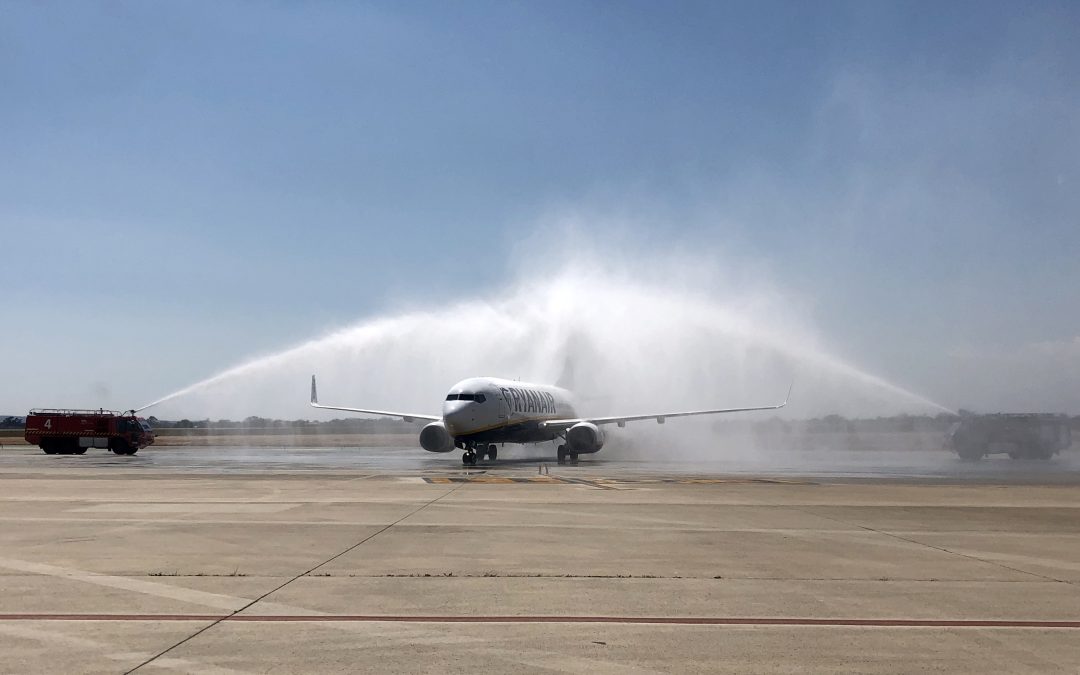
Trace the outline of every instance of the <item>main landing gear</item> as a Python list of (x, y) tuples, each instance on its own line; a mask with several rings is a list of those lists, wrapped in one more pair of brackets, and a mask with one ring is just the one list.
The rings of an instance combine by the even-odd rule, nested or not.
[(478, 460), (482, 460), (486, 456), (488, 460), (493, 461), (497, 459), (497, 448), (495, 444), (490, 444), (486, 446), (482, 445), (467, 447), (462, 458), (463, 465), (468, 466), (475, 466)]
[(559, 445), (557, 449), (557, 462), (561, 465), (567, 463), (567, 457), (573, 465), (578, 462), (578, 454), (570, 452), (566, 445)]

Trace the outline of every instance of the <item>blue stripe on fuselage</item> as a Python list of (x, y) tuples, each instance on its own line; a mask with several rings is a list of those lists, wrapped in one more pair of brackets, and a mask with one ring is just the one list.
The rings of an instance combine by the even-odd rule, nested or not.
[(533, 443), (549, 441), (559, 437), (558, 430), (544, 428), (539, 425), (544, 419), (530, 419), (509, 421), (496, 426), (481, 430), (455, 436), (455, 441), (495, 443), (505, 442), (516, 443)]

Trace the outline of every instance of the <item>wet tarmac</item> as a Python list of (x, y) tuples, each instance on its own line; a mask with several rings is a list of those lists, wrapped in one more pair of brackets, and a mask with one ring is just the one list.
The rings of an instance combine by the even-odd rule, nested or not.
[[(0, 470), (73, 469), (165, 473), (226, 474), (354, 472), (388, 475), (468, 474), (513, 475), (536, 474), (557, 465), (554, 453), (537, 448), (503, 448), (497, 461), (482, 461), (475, 467), (462, 467), (458, 453), (432, 454), (413, 447), (149, 447), (130, 457), (93, 449), (80, 456), (47, 456), (35, 448), (8, 445), (0, 450)], [(747, 453), (706, 461), (628, 459), (607, 451), (580, 458), (578, 464), (559, 467), (561, 473), (589, 477), (721, 476), (896, 481), (927, 481), (1034, 484), (1080, 484), (1080, 452), (1067, 452), (1047, 461), (1010, 459), (1000, 454), (975, 462), (964, 461), (947, 451), (834, 451)]]

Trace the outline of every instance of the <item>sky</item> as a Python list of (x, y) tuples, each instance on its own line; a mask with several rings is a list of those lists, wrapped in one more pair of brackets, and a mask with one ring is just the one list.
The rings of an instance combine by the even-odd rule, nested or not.
[(725, 292), (769, 288), (784, 296), (792, 312), (812, 323), (829, 353), (952, 409), (1080, 411), (1080, 40), (1080, 10), (1075, 3), (697, 2), (52, 3), (0, 0), (0, 286), (5, 321), (0, 336), (0, 414), (42, 406), (134, 407), (241, 363), (370, 318), (488, 296), (527, 267), (559, 266), (559, 242), (572, 222), (574, 246), (648, 265), (650, 251), (692, 250), (741, 280)]

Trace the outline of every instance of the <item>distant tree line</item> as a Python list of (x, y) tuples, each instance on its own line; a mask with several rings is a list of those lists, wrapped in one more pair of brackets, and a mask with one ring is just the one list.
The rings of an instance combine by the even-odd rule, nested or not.
[(151, 415), (147, 420), (154, 429), (204, 429), (209, 431), (218, 430), (293, 430), (299, 433), (407, 433), (417, 431), (421, 425), (391, 418), (349, 418), (321, 421), (300, 419), (292, 420), (285, 420), (251, 416), (239, 421), (226, 419), (212, 420), (207, 419), (199, 420), (182, 419), (177, 421), (163, 420)]
[[(942, 413), (933, 416), (927, 415), (899, 415), (887, 417), (863, 418), (848, 418), (835, 414), (822, 417), (800, 420), (792, 420), (773, 417), (763, 420), (718, 420), (715, 424), (716, 428), (730, 429), (741, 428), (757, 431), (827, 433), (900, 432), (947, 432), (965, 416), (976, 415), (970, 411), (962, 410), (958, 414)], [(1080, 415), (1071, 417), (1065, 416), (1073, 430), (1080, 431)]]
[[(716, 420), (715, 427), (726, 429), (744, 428), (759, 431), (799, 431), (831, 433), (842, 432), (944, 432), (961, 419), (960, 415), (941, 413), (933, 416), (900, 415), (888, 417), (864, 418), (847, 418), (836, 414), (804, 420), (792, 420), (773, 417), (762, 419)], [(284, 420), (251, 416), (239, 421), (224, 419), (213, 421), (208, 419), (198, 420), (183, 419), (172, 421), (151, 416), (146, 419), (154, 429), (259, 430), (295, 430), (299, 433), (408, 433), (417, 431), (423, 423), (410, 423), (392, 418), (341, 418), (324, 421), (298, 419)], [(0, 429), (23, 429), (25, 424), (25, 416), (0, 416)], [(1069, 418), (1073, 430), (1080, 431), (1080, 415)], [(966, 411), (960, 411), (962, 415), (973, 414)]]
[(4, 416), (0, 418), (0, 429), (22, 429), (25, 425), (25, 417), (17, 416)]

